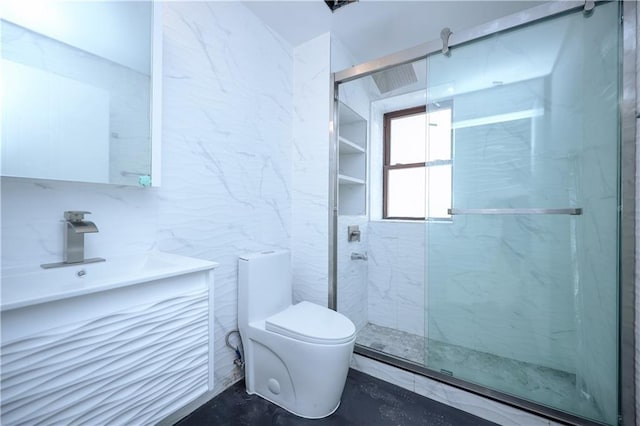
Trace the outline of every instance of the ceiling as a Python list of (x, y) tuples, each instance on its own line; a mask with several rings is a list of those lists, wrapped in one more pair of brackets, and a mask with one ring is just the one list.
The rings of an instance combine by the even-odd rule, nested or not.
[(442, 28), (448, 27), (455, 32), (544, 3), (539, 1), (495, 1), (473, 0), (469, 1), (443, 0), (438, 1), (364, 0), (344, 6), (332, 13), (323, 0), (276, 1), (264, 0), (244, 2), (260, 19), (294, 47), (319, 35), (329, 31), (349, 49), (356, 63), (364, 62), (438, 38)]

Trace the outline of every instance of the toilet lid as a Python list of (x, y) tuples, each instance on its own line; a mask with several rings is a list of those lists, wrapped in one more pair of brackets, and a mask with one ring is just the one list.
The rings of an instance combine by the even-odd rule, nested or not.
[(348, 342), (354, 338), (356, 331), (354, 324), (345, 316), (337, 312), (313, 303), (303, 301), (284, 310), (266, 319), (265, 328), (270, 331), (299, 340), (311, 343), (338, 344)]

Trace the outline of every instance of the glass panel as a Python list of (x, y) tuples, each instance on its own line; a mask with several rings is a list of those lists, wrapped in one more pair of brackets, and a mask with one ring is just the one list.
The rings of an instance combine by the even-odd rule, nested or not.
[(410, 168), (389, 170), (387, 188), (387, 196), (388, 202), (387, 209), (387, 213), (389, 217), (425, 218), (425, 170), (422, 166), (416, 168)]
[(425, 113), (405, 117), (392, 119), (390, 125), (391, 142), (390, 161), (390, 165), (399, 164), (425, 163), (426, 159), (425, 149), (426, 131), (426, 124)]
[[(452, 188), (454, 209), (474, 209), (475, 213), (454, 215), (451, 222), (427, 222), (426, 267), (425, 366), (436, 371), (576, 415), (612, 425), (617, 423), (617, 350), (618, 184), (618, 101), (619, 3), (601, 3), (587, 19), (581, 11), (544, 21), (452, 48), (451, 55), (434, 54), (427, 59), (427, 104), (451, 102), (453, 119)], [(541, 214), (487, 215), (476, 209), (555, 209), (572, 207), (584, 209), (580, 216)]]
[(428, 218), (451, 218), (447, 211), (451, 206), (451, 188), (452, 190), (451, 180), (452, 176), (451, 165), (442, 165), (438, 166), (431, 166), (427, 168), (428, 204)]
[[(423, 60), (390, 68), (376, 74), (353, 80), (339, 85), (340, 109), (343, 103), (366, 119), (368, 138), (366, 146), (367, 172), (365, 185), (339, 185), (339, 195), (337, 241), (337, 309), (353, 321), (358, 330), (357, 345), (423, 364), (423, 352), (425, 307), (424, 302), (425, 222), (421, 220), (381, 220), (383, 211), (384, 115), (391, 112), (424, 106), (426, 96), (425, 73), (427, 60)], [(418, 169), (391, 172), (391, 183), (393, 194), (402, 201), (407, 201), (414, 216), (424, 217), (425, 172), (422, 167)], [(413, 121), (421, 126), (413, 130), (414, 145), (411, 153), (393, 154), (394, 162), (425, 161), (425, 119), (423, 114), (420, 120)], [(350, 215), (345, 208), (345, 198), (359, 190), (366, 190), (367, 204), (367, 216)], [(348, 228), (357, 224), (361, 233), (361, 240), (348, 242)], [(344, 117), (340, 114), (339, 135), (351, 139), (345, 132)], [(369, 260), (351, 260), (351, 253), (366, 253)]]
[(448, 107), (439, 107), (431, 104), (427, 116), (428, 140), (428, 161), (447, 160), (451, 160), (451, 150), (452, 110)]

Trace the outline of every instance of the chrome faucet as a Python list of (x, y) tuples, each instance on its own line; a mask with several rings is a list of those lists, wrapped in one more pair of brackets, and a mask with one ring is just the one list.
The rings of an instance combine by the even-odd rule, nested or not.
[(66, 222), (64, 238), (64, 263), (79, 263), (84, 261), (84, 233), (97, 233), (99, 228), (92, 222), (84, 220), (84, 215), (91, 213), (86, 211), (64, 211), (64, 217)]
[(40, 266), (46, 269), (50, 268), (105, 261), (103, 258), (98, 258), (84, 259), (84, 235), (87, 233), (98, 233), (98, 228), (93, 222), (84, 220), (84, 215), (91, 213), (87, 211), (64, 211), (65, 222), (64, 241), (64, 249), (63, 262), (44, 264)]
[(351, 260), (361, 260), (366, 261), (368, 260), (368, 256), (366, 252), (365, 253), (361, 253), (353, 252), (350, 256)]

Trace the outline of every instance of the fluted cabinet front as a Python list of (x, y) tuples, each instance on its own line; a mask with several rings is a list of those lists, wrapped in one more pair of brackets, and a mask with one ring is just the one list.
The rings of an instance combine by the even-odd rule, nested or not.
[[(151, 302), (146, 299), (154, 283), (147, 283), (138, 297), (109, 297), (109, 293), (85, 296), (75, 322), (73, 312), (80, 304), (70, 299), (68, 320), (62, 326), (55, 312), (65, 305), (23, 308), (52, 310), (34, 316), (42, 318), (49, 316), (56, 325), (50, 329), (44, 323), (39, 331), (27, 326), (28, 334), (14, 335), (2, 342), (2, 371), (1, 375), (2, 425), (68, 424), (136, 425), (153, 424), (207, 391), (212, 385), (212, 363), (209, 357), (210, 285), (203, 285), (200, 278), (199, 285), (182, 287)], [(109, 300), (129, 300), (129, 306), (120, 306), (111, 313), (102, 303)], [(6, 318), (15, 327), (26, 321), (19, 312), (12, 319), (10, 310)], [(88, 318), (85, 312), (95, 306), (96, 315)], [(171, 286), (170, 282), (161, 285)]]

